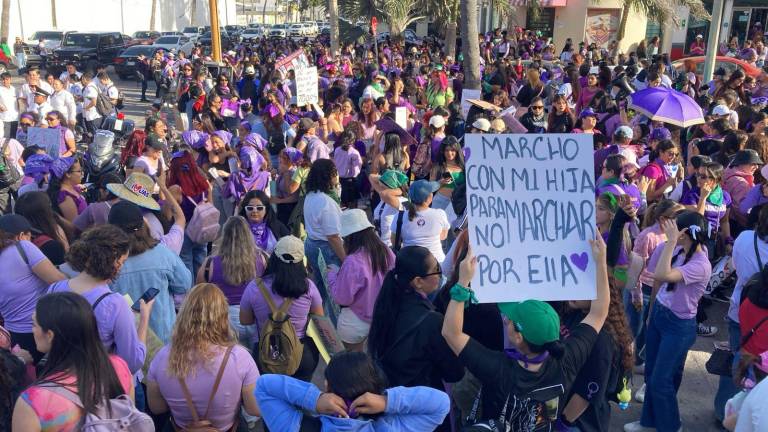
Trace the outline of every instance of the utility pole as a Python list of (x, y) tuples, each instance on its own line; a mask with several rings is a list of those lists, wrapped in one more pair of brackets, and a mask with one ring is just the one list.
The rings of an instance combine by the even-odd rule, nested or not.
[(707, 83), (711, 80), (713, 75), (719, 43), (719, 34), (723, 16), (723, 0), (714, 0), (712, 10), (712, 19), (709, 27), (709, 31), (703, 75), (704, 82)]
[(221, 52), (221, 41), (219, 24), (217, 0), (209, 0), (209, 4), (211, 25), (211, 37), (212, 55), (213, 61), (219, 63), (222, 61)]

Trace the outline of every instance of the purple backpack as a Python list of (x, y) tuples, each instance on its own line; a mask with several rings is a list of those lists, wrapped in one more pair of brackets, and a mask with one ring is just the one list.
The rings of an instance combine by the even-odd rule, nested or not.
[[(120, 395), (119, 397), (109, 400), (110, 409), (104, 404), (99, 405), (94, 412), (85, 414), (79, 430), (85, 432), (111, 432), (120, 431), (143, 432), (155, 432), (155, 426), (150, 416), (137, 409), (128, 395)], [(83, 408), (83, 404), (77, 394), (61, 386), (52, 384), (39, 385), (68, 400), (77, 406)]]

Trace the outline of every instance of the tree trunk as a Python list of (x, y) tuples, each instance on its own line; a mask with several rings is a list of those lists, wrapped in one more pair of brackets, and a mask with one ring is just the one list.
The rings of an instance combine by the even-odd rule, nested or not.
[(464, 89), (472, 89), (477, 90), (481, 88), (480, 65), (480, 52), (478, 38), (477, 13), (477, 0), (461, 0), (460, 5), (461, 27), (462, 49), (464, 58), (463, 62), (464, 70)]
[(156, 21), (156, 12), (157, 0), (152, 0), (151, 5), (150, 27), (149, 31), (155, 31), (156, 29), (156, 25), (155, 27)]
[(197, 6), (198, 0), (191, 0), (190, 9), (190, 24), (191, 26), (195, 26), (197, 22)]
[(51, 11), (52, 25), (53, 29), (57, 29), (57, 21), (56, 4), (56, 0), (51, 0)]
[(631, 7), (632, 2), (627, 1), (624, 4), (620, 21), (619, 27), (617, 33), (617, 41), (621, 42), (625, 36), (627, 23), (628, 21), (628, 17)]
[(328, 0), (328, 8), (330, 29), (331, 51), (331, 55), (335, 56), (337, 52), (340, 52), (339, 35), (339, 26), (338, 7), (337, 0)]
[(266, 24), (265, 16), (266, 14), (267, 0), (264, 0), (264, 3), (262, 11), (262, 24)]
[(2, 0), (2, 11), (0, 17), (0, 35), (3, 39), (8, 40), (9, 34), (10, 9), (11, 0)]
[(456, 48), (457, 26), (458, 26), (456, 22), (450, 22), (446, 24), (445, 33), (445, 54), (455, 59), (456, 55)]

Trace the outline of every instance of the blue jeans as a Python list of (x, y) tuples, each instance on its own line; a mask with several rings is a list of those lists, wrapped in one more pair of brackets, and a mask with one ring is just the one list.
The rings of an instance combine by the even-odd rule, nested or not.
[(147, 406), (145, 393), (144, 388), (140, 380), (136, 379), (134, 381), (135, 400), (135, 404), (136, 408), (145, 413), (149, 412), (148, 406)]
[(655, 427), (658, 432), (676, 432), (680, 429), (681, 423), (678, 403), (676, 398), (682, 379), (686, 357), (696, 338), (696, 318), (680, 319), (669, 309), (657, 302), (654, 305), (650, 314), (650, 320), (647, 328), (645, 374), (646, 392), (640, 422), (643, 427)]
[(331, 247), (328, 241), (315, 240), (308, 238), (305, 241), (305, 253), (308, 266), (311, 270), (313, 279), (322, 297), (324, 306), (325, 313), (331, 320), (335, 327), (337, 320), (337, 315), (335, 306), (331, 300), (326, 286), (324, 284), (320, 273), (326, 269), (318, 269), (318, 255), (322, 253), (326, 266), (335, 265), (340, 266), (341, 262)]
[[(724, 410), (727, 400), (737, 394), (740, 390), (735, 384), (732, 377), (724, 376), (720, 376), (718, 389), (714, 401), (715, 415), (718, 420), (722, 421), (724, 418)], [(735, 371), (739, 361), (739, 354), (741, 338), (739, 323), (727, 318), (729, 334), (729, 341), (731, 349), (734, 354), (733, 370)]]
[(643, 284), (642, 288), (643, 292), (642, 298), (643, 302), (642, 308), (638, 311), (632, 302), (630, 290), (624, 288), (623, 295), (623, 299), (625, 311), (628, 321), (629, 326), (633, 333), (635, 340), (635, 364), (639, 365), (643, 364), (645, 355), (644, 351), (646, 336), (646, 323), (648, 316), (648, 306), (650, 302), (651, 287)]
[(181, 250), (179, 255), (183, 263), (192, 273), (193, 282), (195, 280), (199, 269), (205, 259), (207, 252), (207, 245), (195, 243), (185, 234)]
[(229, 305), (229, 320), (231, 325), (237, 333), (239, 342), (239, 343), (250, 350), (253, 346), (253, 340), (258, 338), (253, 337), (257, 330), (256, 324), (248, 325), (242, 325), (240, 322), (240, 305)]

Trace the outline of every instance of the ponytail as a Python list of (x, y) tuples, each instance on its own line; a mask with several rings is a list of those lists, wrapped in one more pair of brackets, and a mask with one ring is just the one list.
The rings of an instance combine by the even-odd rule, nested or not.
[[(688, 210), (680, 213), (676, 219), (676, 223), (679, 230), (688, 229), (684, 235), (688, 236), (692, 241), (692, 245), (686, 253), (682, 266), (688, 263), (695, 253), (698, 246), (706, 244), (709, 238), (709, 222), (703, 216), (696, 212)], [(666, 291), (674, 291), (677, 283), (668, 283)], [(673, 266), (675, 261), (683, 251), (682, 250), (673, 256), (671, 261)], [(667, 239), (667, 241), (674, 241), (674, 239)]]
[(408, 286), (404, 287), (400, 286), (401, 282), (397, 277), (395, 268), (386, 274), (380, 291), (376, 299), (374, 307), (368, 339), (368, 351), (372, 358), (379, 359), (384, 355), (391, 342), (391, 336), (394, 324), (397, 322), (397, 317), (402, 297), (406, 289), (409, 289), (409, 281), (404, 283)]
[(416, 206), (410, 201), (407, 202), (403, 205), (407, 208), (408, 212), (408, 219), (409, 221), (413, 221), (417, 215), (417, 213)]

